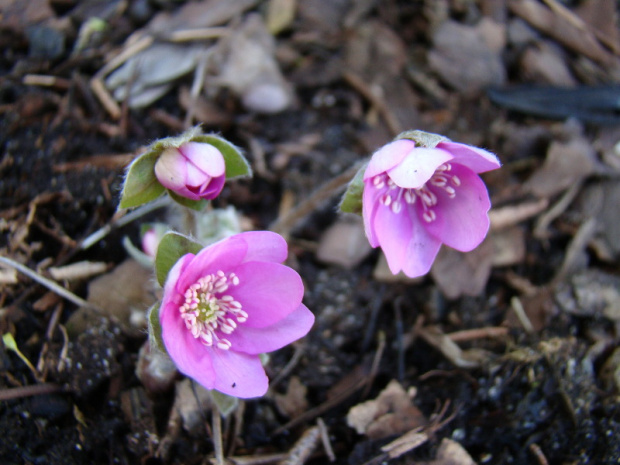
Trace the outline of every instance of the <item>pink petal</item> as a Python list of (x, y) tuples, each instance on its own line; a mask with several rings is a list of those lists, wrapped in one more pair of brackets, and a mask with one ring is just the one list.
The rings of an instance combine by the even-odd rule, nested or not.
[(249, 327), (241, 323), (235, 332), (226, 337), (232, 344), (232, 350), (238, 351), (250, 354), (259, 354), (273, 351), (281, 348), (305, 336), (310, 330), (314, 322), (314, 315), (305, 305), (301, 304), (300, 306), (286, 317), (278, 322), (270, 326), (262, 328), (255, 328)]
[(222, 190), (225, 182), (225, 176), (220, 176), (211, 179), (207, 186), (203, 186), (199, 193), (200, 198), (209, 200), (214, 198), (218, 196)]
[(276, 233), (268, 231), (251, 231), (243, 233), (237, 235), (237, 237), (245, 241), (247, 245), (247, 252), (243, 262), (256, 261), (262, 261), (278, 263), (284, 262), (288, 256), (288, 247), (286, 242), (283, 237)]
[(421, 188), (432, 176), (438, 167), (444, 163), (451, 160), (454, 157), (446, 151), (435, 148), (426, 148), (420, 147), (415, 149), (396, 166), (388, 171), (389, 176), (400, 188)]
[(242, 325), (255, 328), (262, 328), (273, 325), (283, 319), (295, 310), (301, 303), (303, 295), (303, 284), (299, 275), (289, 267), (275, 263), (265, 262), (247, 262), (240, 265), (234, 270), (240, 281), (239, 285), (230, 287), (227, 292), (241, 303), (243, 310), (248, 313), (249, 319)]
[(187, 162), (187, 167), (186, 186), (195, 188), (200, 186), (207, 185), (211, 181), (211, 177), (207, 174), (191, 163)]
[(224, 175), (225, 171), (225, 164), (224, 159), (220, 151), (210, 144), (197, 142), (187, 142), (180, 147), (179, 149), (188, 160), (202, 172), (212, 177), (216, 177)]
[(405, 257), (402, 270), (405, 275), (412, 278), (422, 276), (428, 273), (441, 246), (441, 241), (430, 235), (422, 224), (415, 218), (412, 222), (412, 237), (408, 245), (405, 253)]
[[(454, 164), (450, 173), (459, 177), (461, 183), (460, 187), (456, 188), (456, 196), (451, 200), (443, 189), (430, 187), (439, 199), (435, 207), (436, 219), (429, 223), (425, 223), (427, 231), (443, 243), (457, 250), (464, 252), (470, 251), (479, 245), (485, 237), (488, 231), (489, 225), (488, 211), (490, 207), (488, 192), (484, 183), (477, 174), (466, 167)], [(424, 221), (420, 216), (420, 221)]]
[(464, 144), (449, 142), (441, 142), (436, 147), (446, 150), (454, 156), (454, 162), (460, 164), (469, 168), (476, 173), (481, 173), (499, 168), (501, 165), (497, 157), (492, 153), (480, 148)]
[(363, 209), (362, 213), (364, 224), (365, 232), (371, 246), (375, 248), (379, 246), (379, 242), (376, 234), (374, 225), (376, 213), (380, 206), (380, 198), (382, 194), (387, 189), (377, 189), (373, 186), (371, 180), (365, 181), (364, 186), (362, 202)]
[(412, 237), (412, 221), (409, 211), (405, 208), (398, 214), (393, 213), (389, 207), (381, 205), (377, 210), (372, 225), (374, 228), (378, 241), (386, 257), (388, 265), (392, 273), (396, 274), (402, 270), (408, 245)]
[(258, 356), (235, 352), (231, 350), (221, 350), (213, 349), (211, 358), (213, 369), (216, 374), (215, 382), (212, 388), (228, 395), (241, 398), (249, 398), (262, 396), (267, 392), (268, 386), (268, 379)]
[(186, 180), (186, 168), (187, 162), (185, 158), (176, 148), (170, 147), (163, 151), (155, 164), (154, 171), (159, 182), (168, 189), (175, 191), (184, 188)]
[[(165, 293), (160, 312), (160, 321), (162, 328), (162, 336), (166, 350), (180, 372), (194, 379), (208, 389), (212, 389), (215, 381), (215, 373), (211, 362), (209, 349), (193, 337), (180, 316), (178, 303), (175, 298), (169, 299)], [(170, 286), (166, 286), (165, 292), (170, 291)], [(171, 274), (172, 279), (175, 276)], [(176, 294), (175, 290), (171, 291)]]
[(373, 154), (364, 174), (363, 180), (365, 181), (377, 175), (385, 172), (397, 165), (413, 150), (417, 150), (413, 141), (405, 139), (401, 139), (385, 145)]
[(169, 271), (165, 282), (162, 301), (162, 307), (168, 302), (172, 300), (178, 304), (180, 304), (180, 299), (178, 291), (177, 293), (179, 279), (183, 274), (194, 258), (196, 256), (192, 254), (187, 254), (182, 256)]
[(188, 265), (178, 281), (177, 291), (184, 293), (186, 289), (200, 278), (221, 270), (227, 273), (234, 270), (235, 267), (241, 263), (247, 252), (247, 243), (236, 235), (226, 238), (201, 250)]

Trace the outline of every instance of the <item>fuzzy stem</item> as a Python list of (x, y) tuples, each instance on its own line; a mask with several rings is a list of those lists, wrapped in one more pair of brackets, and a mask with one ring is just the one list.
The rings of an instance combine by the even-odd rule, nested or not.
[(225, 465), (224, 455), (223, 450), (222, 433), (221, 416), (219, 408), (215, 402), (212, 411), (212, 431), (213, 441), (216, 463), (218, 465)]

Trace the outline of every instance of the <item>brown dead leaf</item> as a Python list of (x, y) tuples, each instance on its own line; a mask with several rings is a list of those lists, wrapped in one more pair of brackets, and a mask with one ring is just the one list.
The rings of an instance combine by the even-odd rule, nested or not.
[(492, 231), (488, 238), (492, 242), (494, 251), (493, 256), (493, 266), (508, 266), (522, 263), (525, 257), (526, 250), (525, 239), (525, 233), (522, 227), (511, 227), (513, 228), (496, 231)]
[(521, 57), (521, 64), (525, 76), (528, 80), (542, 84), (566, 87), (575, 86), (578, 82), (573, 76), (560, 50), (545, 42), (540, 42), (533, 46), (528, 47)]
[(281, 414), (291, 418), (297, 417), (308, 409), (308, 402), (306, 398), (307, 392), (307, 388), (301, 382), (297, 376), (292, 376), (289, 383), (286, 393), (284, 395), (280, 394), (275, 394), (275, 402), (277, 407)]
[(405, 432), (427, 424), (427, 420), (422, 413), (412, 402), (415, 395), (415, 390), (406, 391), (396, 380), (392, 380), (376, 399), (359, 404), (350, 409), (347, 415), (347, 424), (360, 434), (364, 434), (372, 439), (378, 439)]
[(0, 28), (5, 29), (11, 29), (18, 32), (22, 31), (25, 27), (33, 25), (55, 17), (54, 11), (52, 9), (48, 0), (30, 0), (26, 1), (20, 0), (3, 0), (0, 4)]
[(444, 246), (440, 250), (430, 272), (438, 287), (448, 298), (453, 299), (463, 295), (477, 296), (484, 290), (489, 277), (494, 259), (494, 245), (492, 241), (487, 239), (471, 252), (463, 253)]
[[(141, 334), (146, 327), (146, 311), (156, 300), (153, 289), (152, 279), (152, 273), (134, 260), (129, 259), (119, 265), (110, 272), (95, 279), (89, 283), (87, 301), (95, 306), (120, 323), (125, 331), (134, 334)], [(81, 308), (73, 313), (68, 322), (68, 330), (74, 333), (83, 331), (93, 322), (92, 311), (85, 308)]]
[(340, 218), (324, 232), (319, 243), (316, 255), (317, 259), (321, 262), (340, 266), (346, 269), (351, 269), (355, 267), (368, 256), (372, 249), (368, 243), (365, 235), (364, 228), (361, 218), (357, 216), (346, 216)]
[(618, 19), (617, 8), (615, 0), (586, 0), (579, 3), (575, 11), (580, 18), (584, 20), (590, 27), (599, 40), (605, 44), (617, 54), (620, 52), (620, 34), (617, 21)]
[(616, 180), (611, 180), (607, 181), (603, 181), (590, 185), (581, 193), (576, 202), (576, 210), (581, 217), (585, 220), (591, 217), (595, 217), (598, 228), (598, 233), (595, 239), (595, 250), (601, 259), (611, 261), (620, 254), (620, 215), (617, 214), (620, 203), (620, 182)]
[(595, 167), (595, 155), (593, 147), (587, 139), (580, 134), (576, 134), (567, 141), (554, 141), (549, 148), (543, 166), (532, 175), (525, 184), (525, 188), (539, 197), (548, 197), (556, 194), (585, 178), (593, 172)]
[(476, 465), (476, 463), (464, 448), (457, 442), (447, 438), (443, 438), (438, 449), (434, 460), (422, 463), (425, 465)]
[[(553, 38), (566, 47), (593, 60), (606, 65), (617, 63), (617, 59), (601, 45), (588, 28), (580, 27), (583, 22), (579, 24), (569, 16), (553, 11), (540, 2), (533, 0), (510, 0), (508, 4), (511, 11), (537, 29)], [(572, 14), (569, 9), (567, 13)]]
[(433, 36), (433, 47), (428, 56), (430, 66), (446, 83), (464, 94), (472, 95), (489, 86), (500, 86), (506, 80), (506, 73), (501, 58), (501, 52), (504, 46), (504, 27), (485, 17), (475, 27), (464, 25), (455, 21), (447, 20), (440, 25)]
[(456, 366), (462, 368), (475, 368), (480, 366), (489, 359), (490, 355), (486, 350), (475, 348), (464, 350), (457, 344), (437, 326), (427, 326), (418, 329), (416, 334), (423, 338), (426, 342), (438, 350), (452, 363)]

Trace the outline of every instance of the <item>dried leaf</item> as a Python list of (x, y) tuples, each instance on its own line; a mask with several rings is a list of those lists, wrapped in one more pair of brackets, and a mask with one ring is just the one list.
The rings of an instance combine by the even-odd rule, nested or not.
[(275, 399), (276, 405), (280, 413), (290, 418), (295, 418), (307, 410), (308, 410), (308, 402), (306, 398), (307, 390), (306, 386), (303, 385), (298, 377), (294, 376), (290, 379), (286, 394), (276, 394)]
[(378, 439), (401, 433), (428, 424), (427, 420), (418, 408), (411, 403), (415, 394), (415, 390), (407, 392), (396, 380), (392, 380), (376, 399), (359, 404), (350, 409), (347, 415), (347, 424), (360, 434), (364, 434), (373, 439)]
[(351, 269), (355, 267), (370, 254), (372, 249), (368, 242), (364, 230), (362, 219), (357, 216), (347, 216), (339, 219), (323, 233), (318, 248), (316, 255), (317, 259), (321, 262), (340, 266), (346, 269)]
[(487, 239), (471, 252), (463, 253), (444, 246), (440, 250), (431, 269), (431, 274), (440, 289), (448, 298), (453, 299), (463, 295), (477, 296), (484, 290), (489, 278), (494, 258), (494, 245), (491, 239)]

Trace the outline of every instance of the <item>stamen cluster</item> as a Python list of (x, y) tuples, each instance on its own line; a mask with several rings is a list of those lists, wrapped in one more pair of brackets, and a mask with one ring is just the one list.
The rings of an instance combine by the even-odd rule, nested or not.
[(178, 308), (187, 328), (195, 338), (205, 345), (210, 347), (214, 345), (219, 349), (228, 350), (232, 345), (230, 341), (221, 335), (231, 335), (240, 323), (247, 321), (248, 314), (242, 309), (242, 305), (231, 296), (222, 294), (228, 290), (231, 285), (236, 286), (241, 282), (234, 272), (227, 275), (222, 270), (202, 277), (195, 283), (189, 286), (184, 295), (186, 301)]
[(456, 198), (456, 190), (461, 184), (460, 179), (455, 175), (450, 173), (452, 167), (450, 163), (444, 163), (438, 167), (433, 175), (426, 184), (419, 188), (401, 188), (385, 173), (378, 174), (372, 178), (372, 185), (379, 190), (388, 189), (378, 198), (382, 205), (389, 207), (394, 214), (401, 213), (403, 206), (403, 200), (406, 205), (414, 205), (419, 197), (423, 209), (422, 218), (428, 223), (435, 221), (437, 217), (434, 207), (437, 205), (438, 201), (437, 195), (432, 191), (432, 188), (438, 188), (444, 190), (450, 199)]

